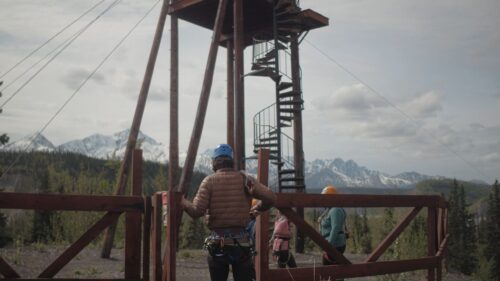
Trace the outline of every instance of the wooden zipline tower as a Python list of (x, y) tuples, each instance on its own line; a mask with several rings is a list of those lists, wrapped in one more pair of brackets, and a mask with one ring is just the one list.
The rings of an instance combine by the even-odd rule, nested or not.
[[(234, 148), (235, 168), (245, 169), (245, 102), (244, 79), (249, 75), (268, 77), (275, 82), (275, 102), (255, 115), (254, 120), (254, 151), (264, 148), (270, 149), (272, 163), (277, 166), (278, 176), (276, 190), (280, 192), (286, 190), (304, 192), (304, 161), (302, 127), (302, 117), (303, 103), (301, 87), (301, 73), (299, 61), (299, 42), (310, 30), (328, 25), (329, 19), (311, 10), (301, 10), (298, 0), (164, 0), (136, 109), (123, 161), (115, 194), (123, 195), (127, 181), (132, 152), (135, 147), (145, 105), (167, 15), (171, 15), (170, 116), (169, 186), (185, 194), (191, 181), (199, 143), (202, 133), (213, 77), (216, 59), (219, 46), (227, 48), (227, 143)], [(195, 121), (182, 173), (177, 184), (178, 156), (178, 31), (177, 24), (179, 18), (197, 25), (213, 30)], [(106, 230), (104, 247), (101, 256), (106, 258), (110, 256), (116, 224)], [(249, 46), (253, 46), (252, 72), (244, 74), (244, 49)], [(297, 252), (303, 252), (303, 235), (297, 232)], [(303, 218), (303, 209), (299, 208), (298, 212)]]
[[(245, 169), (245, 163), (245, 101), (244, 78), (250, 75), (270, 78), (276, 84), (273, 97), (274, 103), (256, 114), (254, 118), (254, 151), (263, 148), (269, 149), (271, 153), (270, 158), (277, 169), (276, 191), (292, 190), (298, 192), (305, 192), (302, 122), (303, 101), (301, 87), (301, 73), (299, 61), (299, 42), (310, 30), (328, 25), (327, 18), (311, 10), (301, 10), (298, 0), (254, 0), (250, 1), (236, 0), (181, 0), (171, 3), (169, 13), (184, 20), (206, 28), (213, 29), (213, 35), (195, 123), (188, 151), (187, 159), (180, 180), (179, 190), (185, 193), (190, 182), (202, 129), (210, 90), (218, 47), (227, 47), (227, 143), (234, 147), (235, 169)], [(252, 72), (244, 73), (244, 49), (249, 46), (253, 47)], [(297, 247), (298, 252), (303, 252), (303, 241), (299, 232)]]

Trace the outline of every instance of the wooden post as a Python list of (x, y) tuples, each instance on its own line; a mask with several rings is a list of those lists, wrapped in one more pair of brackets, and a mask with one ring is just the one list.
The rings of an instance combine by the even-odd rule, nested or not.
[(167, 196), (168, 200), (167, 209), (168, 207), (167, 216), (166, 241), (166, 247), (165, 258), (163, 262), (163, 281), (176, 281), (176, 254), (178, 239), (178, 234), (177, 229), (180, 222), (176, 221), (180, 216), (177, 214), (183, 210), (180, 207), (180, 201), (182, 197), (182, 193), (170, 191)]
[(234, 66), (234, 43), (232, 40), (228, 40), (227, 43), (227, 144), (234, 148), (234, 129), (235, 120), (234, 111), (235, 107), (234, 100)]
[[(257, 255), (255, 259), (256, 281), (264, 281), (269, 279), (267, 277), (269, 269), (268, 257), (269, 223), (269, 211), (267, 211), (257, 216), (256, 221), (256, 243), (255, 247), (257, 251)], [(260, 149), (258, 153), (258, 181), (266, 186), (268, 184), (269, 164), (269, 159), (270, 151), (267, 149)]]
[[(137, 212), (126, 212), (125, 217), (125, 279), (139, 279), (141, 270), (141, 228), (142, 224), (141, 217), (141, 213)], [(133, 153), (132, 178), (132, 196), (141, 196), (142, 192), (142, 150), (138, 149), (134, 149)]]
[(202, 132), (212, 84), (213, 80), (214, 71), (221, 34), (222, 29), (225, 16), (227, 0), (220, 0), (215, 22), (211, 45), (210, 48), (201, 93), (194, 125), (185, 162), (182, 172), (179, 185), (178, 190), (184, 194), (187, 192), (192, 176), (198, 148)]
[(151, 197), (144, 197), (144, 214), (143, 237), (143, 264), (142, 262), (143, 270), (143, 281), (150, 281), (150, 250), (151, 244), (150, 240), (151, 230), (151, 211), (152, 207), (151, 202)]
[[(156, 61), (160, 45), (169, 5), (168, 0), (164, 0), (154, 37), (153, 44), (150, 53), (143, 81), (139, 95), (126, 147), (124, 158), (121, 165), (119, 175), (117, 186), (115, 193), (117, 195), (123, 195), (126, 187), (128, 178), (133, 149), (135, 148), (140, 126), (142, 119), (147, 98)], [(105, 234), (104, 243), (101, 255), (102, 258), (109, 258), (113, 244), (117, 221), (108, 227)]]
[[(290, 48), (291, 50), (291, 60), (292, 82), (292, 88), (295, 93), (293, 100), (297, 102), (294, 106), (295, 111), (293, 120), (294, 150), (295, 179), (302, 179), (296, 183), (299, 185), (303, 185), (305, 187), (304, 163), (302, 117), (302, 104), (298, 103), (301, 101), (301, 83), (299, 53), (298, 34), (296, 34), (291, 36)], [(296, 232), (296, 252), (300, 253), (304, 253), (304, 235), (297, 227)], [(304, 218), (304, 208), (297, 208), (297, 212), (302, 219)], [(304, 188), (296, 191), (299, 192), (305, 192)]]
[(155, 193), (152, 198), (152, 208), (153, 212), (152, 216), (153, 218), (152, 222), (151, 243), (152, 252), (153, 260), (153, 281), (162, 281), (162, 266), (161, 243), (161, 238), (162, 216), (162, 197), (161, 193)]
[(237, 170), (245, 170), (245, 137), (244, 86), (244, 33), (243, 4), (243, 0), (234, 0), (233, 5), (233, 18), (234, 32), (233, 36), (234, 40), (234, 112), (235, 116), (234, 131), (234, 156), (235, 166)]
[[(437, 210), (436, 212), (436, 207), (428, 207), (427, 228), (427, 237), (428, 257), (430, 257), (435, 256), (436, 252), (436, 236), (437, 232), (436, 225), (437, 223), (436, 218)], [(435, 267), (428, 269), (428, 273), (427, 280), (430, 281), (434, 281), (435, 279)]]
[[(179, 169), (179, 148), (178, 125), (178, 94), (179, 82), (178, 78), (179, 72), (179, 55), (178, 51), (179, 47), (178, 40), (178, 18), (174, 15), (170, 15), (171, 23), (170, 32), (171, 36), (170, 45), (170, 130), (169, 163), (169, 168), (168, 175), (169, 173), (168, 185), (170, 190), (174, 190), (174, 188), (177, 184)], [(175, 2), (177, 0), (171, 0), (171, 3)]]

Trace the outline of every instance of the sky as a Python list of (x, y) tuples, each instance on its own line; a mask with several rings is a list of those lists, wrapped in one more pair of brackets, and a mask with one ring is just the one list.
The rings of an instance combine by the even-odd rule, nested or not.
[[(465, 180), (481, 180), (491, 183), (500, 177), (500, 110), (500, 2), (495, 0), (424, 0), (416, 1), (384, 0), (374, 1), (300, 0), (301, 7), (314, 9), (330, 19), (330, 26), (310, 32), (300, 46), (304, 106), (303, 117), (304, 149), (306, 160), (339, 158), (353, 160), (362, 166), (393, 175), (410, 171)], [(7, 133), (13, 142), (38, 131), (49, 123), (42, 133), (56, 145), (97, 133), (108, 135), (130, 128), (160, 9), (159, 3), (154, 9), (73, 98), (68, 100), (86, 78), (157, 1), (153, 0), (124, 0), (104, 14), (24, 87), (26, 81), (52, 56), (65, 41), (92, 21), (110, 4), (112, 0), (0, 0), (0, 81), (4, 81), (0, 105), (9, 99), (0, 115), (0, 133)], [(212, 31), (184, 22), (180, 22), (180, 119), (179, 130), (180, 150), (186, 152), (193, 127)], [(169, 141), (169, 27), (167, 23), (141, 127), (144, 133), (167, 145)], [(203, 151), (225, 141), (226, 103), (226, 50), (220, 47), (209, 104), (199, 151)], [(274, 102), (273, 82), (260, 77), (246, 77), (245, 82), (246, 155), (252, 154), (253, 132), (252, 118), (256, 113)], [(5, 74), (10, 68), (94, 5), (98, 6), (13, 70)], [(245, 71), (250, 72), (251, 52), (251, 46), (245, 50)], [(16, 81), (20, 75), (39, 61), (37, 65)], [(67, 100), (68, 104), (50, 121)]]

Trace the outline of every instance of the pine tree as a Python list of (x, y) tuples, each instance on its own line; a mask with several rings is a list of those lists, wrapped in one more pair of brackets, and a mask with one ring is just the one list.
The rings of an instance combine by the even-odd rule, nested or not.
[(490, 272), (489, 275), (493, 280), (499, 276), (500, 276), (500, 202), (499, 185), (498, 180), (493, 184), (491, 192), (489, 196), (486, 223), (486, 233), (487, 245), (484, 254), (487, 260), (491, 262)]
[[(39, 210), (35, 212), (33, 219), (33, 225), (32, 242), (40, 242), (47, 243), (53, 239), (52, 232), (52, 212), (44, 210)], [(38, 178), (40, 182), (39, 193), (48, 193), (50, 189), (49, 182), (49, 176), (48, 169), (45, 168)]]
[(449, 263), (451, 267), (465, 274), (471, 275), (477, 267), (478, 260), (477, 262), (476, 250), (477, 246), (476, 229), (473, 215), (467, 211), (467, 205), (465, 201), (465, 193), (463, 185), (459, 185), (455, 179), (453, 185), (453, 189), (450, 195), (449, 204), (449, 228), (450, 238), (448, 247), (449, 249)]
[(360, 239), (360, 244), (361, 252), (366, 254), (371, 253), (372, 249), (372, 238), (370, 229), (368, 225), (367, 213), (366, 209), (363, 209), (362, 217), (361, 222), (361, 231), (362, 235)]

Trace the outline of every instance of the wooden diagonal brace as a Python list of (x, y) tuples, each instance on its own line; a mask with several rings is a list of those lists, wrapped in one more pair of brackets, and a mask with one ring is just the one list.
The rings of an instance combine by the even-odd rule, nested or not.
[(312, 227), (307, 223), (295, 212), (290, 208), (280, 208), (279, 210), (291, 221), (300, 229), (302, 230), (304, 234), (311, 238), (311, 239), (331, 256), (335, 258), (336, 261), (340, 264), (351, 264), (351, 262), (341, 253), (327, 241)]
[(399, 224), (390, 232), (378, 246), (370, 255), (364, 262), (374, 262), (378, 260), (378, 259), (392, 243), (404, 230), (409, 224), (416, 216), (418, 214), (422, 207), (416, 207), (411, 210)]
[(52, 278), (68, 263), (85, 247), (91, 242), (107, 227), (111, 224), (116, 222), (120, 216), (121, 212), (108, 212), (97, 222), (87, 231), (74, 243), (67, 249), (50, 265), (37, 277), (42, 278)]

